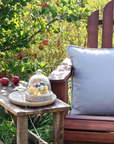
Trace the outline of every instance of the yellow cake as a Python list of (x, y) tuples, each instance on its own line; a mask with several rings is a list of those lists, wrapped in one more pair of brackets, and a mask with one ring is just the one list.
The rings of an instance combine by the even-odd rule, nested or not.
[(34, 85), (30, 87), (29, 92), (31, 94), (35, 95), (39, 95), (43, 94), (48, 93), (48, 86), (46, 85), (41, 81), (42, 82), (38, 83), (32, 84)]

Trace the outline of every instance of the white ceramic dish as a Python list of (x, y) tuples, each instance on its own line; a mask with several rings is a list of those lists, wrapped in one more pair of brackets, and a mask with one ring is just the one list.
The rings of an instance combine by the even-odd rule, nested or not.
[(54, 94), (52, 94), (52, 99), (51, 100), (47, 100), (42, 102), (30, 102), (25, 100), (25, 92), (27, 91), (22, 90), (24, 91), (16, 91), (9, 94), (9, 101), (13, 103), (14, 104), (22, 106), (36, 107), (40, 106), (44, 106), (54, 103), (56, 99), (56, 95)]
[(52, 100), (52, 97), (53, 93), (51, 92), (47, 92), (49, 93), (44, 94), (37, 96), (39, 95), (33, 95), (28, 93), (30, 92), (26, 91), (25, 94), (25, 100), (32, 102), (42, 102)]

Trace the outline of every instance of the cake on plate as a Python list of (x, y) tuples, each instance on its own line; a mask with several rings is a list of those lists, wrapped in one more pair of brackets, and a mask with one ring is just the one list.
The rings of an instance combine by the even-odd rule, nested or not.
[(33, 75), (30, 79), (28, 84), (28, 88), (25, 94), (25, 100), (33, 102), (40, 102), (47, 101), (52, 99), (52, 95), (51, 86), (49, 79), (44, 75), (43, 75), (41, 70), (37, 70), (35, 75)]

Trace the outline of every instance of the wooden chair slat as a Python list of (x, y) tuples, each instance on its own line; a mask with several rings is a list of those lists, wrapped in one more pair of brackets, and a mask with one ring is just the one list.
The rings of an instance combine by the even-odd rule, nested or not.
[(113, 29), (113, 6), (114, 0), (110, 2), (105, 6), (103, 14), (103, 26), (102, 41), (102, 48), (112, 48), (112, 43)]
[(68, 140), (74, 141), (89, 142), (94, 142), (92, 143), (97, 142), (95, 143), (99, 142), (100, 144), (100, 142), (105, 143), (109, 143), (107, 144), (114, 143), (114, 133), (107, 133), (93, 132), (86, 132), (82, 131), (84, 132), (80, 131), (65, 131), (64, 135), (64, 139), (67, 141)]
[(82, 115), (66, 115), (65, 118), (66, 119), (80, 120), (86, 120), (90, 121), (88, 120), (95, 121), (101, 121), (114, 122), (114, 117), (106, 116), (96, 116)]
[(99, 10), (96, 11), (90, 15), (88, 22), (88, 38), (87, 47), (92, 48), (97, 48), (98, 46), (98, 30), (99, 16)]
[[(64, 144), (96, 144), (96, 143), (97, 142), (84, 142), (72, 141), (64, 141)], [(100, 143), (102, 142), (98, 143), (97, 144), (110, 144), (108, 143)]]
[(64, 128), (66, 130), (70, 129), (71, 131), (71, 129), (74, 130), (83, 130), (81, 129), (85, 130), (98, 131), (105, 131), (114, 132), (114, 122), (97, 121), (85, 120), (79, 120), (65, 119)]
[[(99, 20), (99, 25), (103, 25), (103, 20)], [(114, 19), (113, 21), (113, 26), (114, 24)]]

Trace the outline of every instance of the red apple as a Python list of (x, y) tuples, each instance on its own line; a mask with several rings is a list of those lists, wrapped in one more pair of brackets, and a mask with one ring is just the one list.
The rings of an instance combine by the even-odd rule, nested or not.
[(18, 84), (20, 80), (18, 76), (14, 76), (11, 81), (13, 82), (11, 83)]
[(22, 53), (18, 53), (17, 56), (17, 57), (20, 61), (21, 59), (22, 61), (23, 55)]
[(48, 45), (48, 40), (47, 39), (43, 39), (42, 43), (45, 45)]
[(56, 44), (58, 47), (61, 46), (61, 43), (58, 41)]
[(5, 77), (2, 77), (1, 80), (1, 84), (4, 85), (8, 85), (9, 81), (9, 79)]
[(43, 5), (42, 3), (42, 7), (48, 8), (47, 7), (47, 3), (45, 1)]
[(42, 50), (43, 50), (44, 46), (43, 45), (39, 45), (39, 49)]

